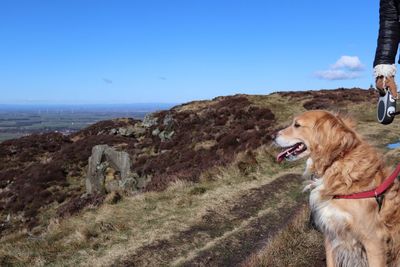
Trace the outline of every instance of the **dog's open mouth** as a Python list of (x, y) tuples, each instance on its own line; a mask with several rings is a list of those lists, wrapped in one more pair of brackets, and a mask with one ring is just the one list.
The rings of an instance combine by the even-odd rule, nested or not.
[(291, 161), (296, 160), (300, 154), (307, 150), (307, 146), (304, 143), (300, 142), (289, 147), (285, 147), (283, 152), (282, 150), (282, 152), (278, 154), (277, 158), (276, 158), (279, 163), (285, 159)]

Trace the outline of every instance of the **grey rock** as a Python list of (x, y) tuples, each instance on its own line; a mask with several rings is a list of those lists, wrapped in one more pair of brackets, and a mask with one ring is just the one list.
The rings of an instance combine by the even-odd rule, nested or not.
[(143, 120), (142, 125), (147, 128), (151, 127), (157, 124), (158, 118), (153, 116), (153, 114), (149, 114), (145, 116)]
[(163, 123), (164, 126), (170, 126), (172, 124), (173, 120), (173, 118), (171, 114), (167, 114), (164, 118)]
[(135, 126), (129, 126), (127, 127), (120, 127), (118, 130), (119, 135), (130, 137), (130, 136), (134, 136), (136, 131), (137, 130), (133, 127)]
[(160, 134), (160, 130), (157, 128), (153, 130), (152, 133), (153, 136), (158, 136)]
[(104, 184), (105, 178), (104, 174), (105, 168), (104, 164), (102, 164), (102, 159), (104, 151), (109, 145), (97, 145), (92, 148), (92, 154), (89, 158), (88, 163), (88, 170), (85, 183), (86, 183), (86, 189), (87, 193), (91, 194), (96, 193), (105, 193), (105, 189)]
[(125, 179), (120, 180), (118, 185), (119, 187), (120, 188), (125, 191), (134, 191), (138, 189), (137, 186), (138, 183), (137, 178), (139, 177), (128, 177)]
[(129, 137), (133, 136), (137, 138), (144, 135), (146, 133), (146, 129), (143, 125), (142, 123), (136, 123), (134, 126), (122, 127), (118, 129), (118, 132), (120, 135)]
[(163, 143), (166, 139), (165, 135), (165, 131), (163, 131), (159, 133), (158, 136), (161, 140)]
[[(111, 192), (129, 192), (136, 191), (143, 188), (143, 184), (147, 184), (149, 178), (141, 178), (135, 172), (131, 172), (131, 160), (129, 154), (123, 151), (119, 151), (107, 145), (95, 145), (92, 150), (92, 155), (89, 157), (88, 170), (86, 178), (86, 190), (88, 194), (98, 193), (103, 194)], [(111, 176), (109, 173), (111, 169)]]
[(120, 127), (118, 130), (118, 134), (124, 136), (129, 136), (128, 131), (128, 129), (123, 127)]
[(134, 136), (135, 134), (135, 128), (133, 126), (129, 126), (126, 128), (126, 132), (127, 136)]
[(171, 131), (167, 133), (165, 137), (167, 138), (165, 139), (171, 139), (172, 137), (175, 133), (174, 131)]
[(158, 135), (162, 142), (166, 141), (171, 139), (174, 134), (174, 131), (163, 131), (158, 134), (160, 135)]
[(132, 127), (133, 135), (137, 138), (138, 138), (142, 136), (146, 133), (146, 130), (141, 123), (137, 123)]
[(110, 130), (109, 134), (112, 135), (119, 135), (129, 137), (133, 136), (137, 138), (144, 135), (146, 133), (146, 129), (143, 125), (142, 123), (136, 123), (136, 124), (132, 126), (132, 125), (125, 127), (121, 127), (117, 129), (114, 128)]
[(116, 151), (114, 148), (109, 147), (105, 148), (104, 153), (106, 160), (113, 169), (120, 172), (121, 179), (123, 179), (127, 178), (127, 177), (130, 172), (131, 163), (130, 158), (128, 153), (121, 151)]

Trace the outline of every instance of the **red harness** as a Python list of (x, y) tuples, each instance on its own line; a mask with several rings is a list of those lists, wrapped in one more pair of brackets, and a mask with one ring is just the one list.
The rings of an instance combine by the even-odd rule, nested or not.
[(334, 199), (356, 199), (371, 198), (373, 197), (378, 198), (393, 184), (395, 180), (398, 176), (400, 172), (400, 163), (399, 163), (396, 168), (390, 176), (384, 180), (382, 184), (375, 188), (371, 190), (352, 194), (348, 195), (336, 195), (335, 194)]

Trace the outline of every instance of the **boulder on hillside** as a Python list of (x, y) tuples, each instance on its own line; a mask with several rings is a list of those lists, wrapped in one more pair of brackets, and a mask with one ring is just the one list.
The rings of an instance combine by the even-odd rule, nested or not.
[(131, 171), (131, 160), (129, 154), (123, 151), (119, 151), (107, 145), (95, 145), (92, 150), (92, 154), (89, 158), (88, 163), (88, 169), (86, 179), (86, 190), (88, 194), (103, 194), (111, 192), (117, 192), (121, 191), (126, 192), (133, 192), (142, 189), (147, 183), (149, 179), (139, 177), (137, 173)]

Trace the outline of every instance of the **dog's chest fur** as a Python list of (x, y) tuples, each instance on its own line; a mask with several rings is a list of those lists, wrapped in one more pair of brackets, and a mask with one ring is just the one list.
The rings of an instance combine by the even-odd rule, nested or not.
[(348, 223), (351, 219), (351, 215), (339, 209), (332, 204), (331, 199), (322, 199), (320, 192), (324, 189), (323, 180), (319, 178), (315, 183), (315, 188), (311, 191), (310, 198), (310, 204), (311, 208), (312, 216), (316, 225), (324, 234), (333, 235), (338, 235), (336, 234), (342, 232), (347, 228)]
[(315, 188), (311, 191), (310, 198), (310, 203), (312, 218), (316, 226), (330, 241), (332, 245), (333, 253), (336, 262), (341, 264), (337, 266), (350, 267), (363, 267), (368, 265), (364, 248), (351, 233), (348, 228), (349, 227), (349, 223), (352, 219), (352, 215), (344, 211), (334, 205), (333, 204), (331, 199), (322, 199), (320, 192), (324, 188), (323, 179), (318, 179), (315, 183)]

